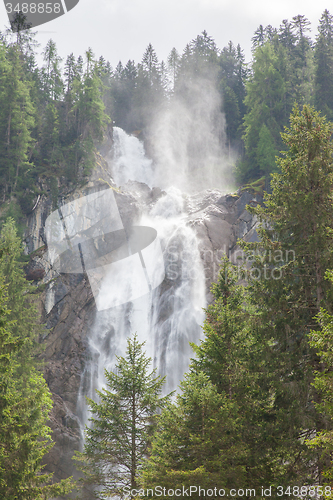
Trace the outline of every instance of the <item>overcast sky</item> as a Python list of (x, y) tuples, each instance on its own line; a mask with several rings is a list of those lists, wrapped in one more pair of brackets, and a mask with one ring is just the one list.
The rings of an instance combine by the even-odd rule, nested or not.
[[(240, 43), (245, 52), (247, 62), (251, 57), (251, 38), (255, 30), (260, 24), (278, 27), (283, 19), (289, 19), (298, 14), (304, 14), (312, 23), (312, 37), (315, 36), (318, 21), (325, 8), (330, 8), (329, 2), (321, 0), (314, 1), (288, 0), (270, 1), (262, 0), (101, 0), (80, 0), (78, 5), (70, 11), (57, 19), (39, 27), (38, 40), (43, 48), (50, 37), (57, 43), (59, 55), (64, 58), (72, 52), (77, 56), (83, 53), (90, 46), (98, 58), (101, 54), (115, 67), (120, 59), (125, 64), (130, 58), (139, 63), (148, 44), (152, 43), (160, 60), (165, 59), (173, 46), (181, 53), (185, 45), (204, 30), (215, 39), (218, 47), (222, 48), (231, 40), (236, 44)], [(1, 30), (9, 24), (3, 2), (0, 6), (0, 16)], [(330, 12), (333, 14), (333, 6)]]

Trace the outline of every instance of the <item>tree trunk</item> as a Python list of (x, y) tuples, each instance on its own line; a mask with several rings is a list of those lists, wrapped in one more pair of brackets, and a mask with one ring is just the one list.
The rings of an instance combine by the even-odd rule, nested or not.
[(136, 487), (136, 438), (135, 434), (136, 416), (136, 405), (135, 394), (133, 391), (132, 402), (132, 420), (131, 441), (131, 489), (135, 489)]

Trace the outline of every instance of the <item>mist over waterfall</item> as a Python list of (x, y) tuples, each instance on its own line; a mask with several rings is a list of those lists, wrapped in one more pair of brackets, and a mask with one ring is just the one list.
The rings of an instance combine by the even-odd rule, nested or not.
[(113, 147), (113, 167), (112, 172), (114, 180), (118, 186), (124, 185), (126, 183), (131, 180), (145, 183), (151, 188), (154, 177), (152, 161), (146, 157), (143, 143), (139, 141), (136, 137), (126, 134), (126, 132), (120, 128), (114, 126), (113, 133), (113, 138), (114, 142)]
[[(197, 237), (194, 231), (188, 224), (184, 196), (178, 188), (170, 186), (155, 200), (143, 208), (141, 217), (135, 225), (155, 228), (164, 256), (165, 279), (160, 286), (131, 301), (127, 301), (126, 283), (133, 285), (133, 275), (130, 267), (123, 266), (121, 276), (110, 273), (105, 275), (98, 299), (100, 304), (116, 291), (119, 305), (103, 310), (98, 310), (89, 338), (90, 357), (82, 375), (78, 401), (78, 413), (83, 424), (87, 423), (88, 415), (84, 396), (96, 399), (95, 389), (101, 390), (105, 384), (104, 369), (112, 370), (116, 363), (116, 356), (124, 356), (127, 345), (126, 339), (136, 332), (140, 342), (145, 342), (146, 353), (152, 360), (152, 368), (156, 368), (158, 373), (166, 376), (165, 393), (175, 390), (187, 369), (193, 352), (188, 342), (198, 342), (201, 334), (201, 326), (204, 320), (205, 294), (205, 276), (199, 253)], [(143, 144), (135, 137), (127, 135), (123, 130), (115, 128), (110, 173), (118, 185), (124, 185), (124, 191), (129, 189), (134, 197), (144, 185), (153, 186), (155, 173), (151, 161), (144, 154)]]
[(222, 111), (221, 97), (218, 91), (214, 78), (197, 77), (194, 80), (188, 79), (182, 93), (180, 89), (172, 98), (166, 107), (156, 114), (150, 132), (152, 153), (156, 164), (155, 175), (155, 181), (157, 185), (164, 189), (172, 185), (177, 187), (184, 192), (192, 193), (206, 189), (218, 189), (224, 191), (233, 184), (231, 165), (235, 163), (235, 154), (227, 143), (225, 115)]

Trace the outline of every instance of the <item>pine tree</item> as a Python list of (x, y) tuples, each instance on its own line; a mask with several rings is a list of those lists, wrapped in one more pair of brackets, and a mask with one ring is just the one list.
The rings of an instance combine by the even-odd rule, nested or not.
[(254, 35), (251, 40), (252, 42), (252, 50), (255, 51), (256, 49), (264, 44), (266, 40), (265, 28), (264, 27), (261, 23), (255, 32)]
[(205, 63), (215, 62), (217, 58), (217, 52), (218, 54), (217, 46), (213, 38), (204, 30), (203, 32), (190, 42), (189, 46), (191, 54), (193, 59), (194, 65), (196, 71), (203, 71)]
[(149, 44), (144, 54), (143, 55), (141, 64), (143, 69), (146, 73), (148, 75), (148, 79), (151, 86), (153, 85), (154, 80), (158, 75), (158, 59), (155, 51), (152, 45), (153, 44)]
[(174, 90), (176, 79), (178, 74), (180, 61), (180, 57), (176, 49), (177, 48), (173, 48), (168, 56), (167, 61), (169, 71), (171, 76), (172, 82), (172, 87)]
[(311, 330), (319, 330), (320, 326), (315, 318), (322, 306), (331, 313), (331, 299), (330, 283), (325, 280), (325, 272), (333, 267), (331, 247), (333, 223), (332, 192), (333, 184), (333, 146), (331, 140), (332, 126), (311, 107), (305, 105), (301, 113), (296, 106), (290, 118), (290, 127), (281, 135), (289, 149), (276, 161), (282, 172), (272, 174), (272, 194), (266, 196), (265, 207), (249, 208), (264, 223), (259, 231), (260, 241), (256, 243), (242, 244), (254, 261), (253, 268), (256, 272), (249, 276), (249, 296), (261, 314), (261, 338), (271, 342), (269, 367), (275, 387), (274, 406), (278, 415), (281, 434), (292, 437), (285, 452), (289, 456), (290, 472), (300, 479), (311, 481), (321, 470), (321, 465), (304, 446), (304, 440), (320, 430), (325, 423), (316, 412), (311, 401), (317, 397), (311, 386), (313, 379), (313, 370), (318, 369), (318, 359), (309, 345), (307, 336)]
[(142, 488), (151, 489), (158, 486), (166, 488), (160, 498), (176, 498), (182, 496), (183, 488), (187, 491), (192, 486), (192, 497), (198, 499), (206, 496), (204, 492), (198, 493), (200, 488), (205, 490), (210, 489), (225, 490), (226, 497), (235, 484), (240, 488), (244, 486), (246, 446), (239, 440), (241, 418), (238, 412), (237, 406), (225, 393), (219, 394), (207, 376), (201, 372), (186, 374), (184, 380), (180, 385), (182, 393), (177, 395), (176, 402), (168, 406), (162, 413), (159, 419), (148, 461), (144, 465), (140, 481)]
[[(13, 312), (8, 309), (8, 305), (13, 306), (11, 287), (15, 272), (10, 268), (11, 274), (7, 285), (3, 285), (3, 277), (0, 278), (0, 432), (0, 496), (9, 500), (43, 500), (68, 493), (72, 488), (70, 480), (64, 480), (57, 484), (51, 485), (52, 474), (43, 474), (42, 458), (52, 448), (51, 431), (47, 424), (52, 406), (52, 399), (42, 374), (37, 371), (30, 358), (31, 342), (30, 337), (24, 335), (24, 322), (26, 317), (30, 323), (32, 311), (27, 304), (21, 303), (19, 312), (14, 308), (16, 316), (13, 320)], [(2, 245), (0, 263), (3, 269), (8, 269), (8, 262), (12, 251), (11, 242), (7, 237), (6, 244)], [(17, 272), (18, 282), (21, 275)], [(3, 265), (3, 260), (7, 260), (7, 264)], [(26, 355), (30, 362), (25, 361)], [(35, 325), (37, 319), (35, 314)]]
[(247, 76), (247, 72), (244, 60), (244, 55), (239, 44), (236, 48), (230, 40), (228, 45), (222, 49), (219, 59), (219, 63), (220, 69), (219, 73), (220, 83), (220, 89), (222, 96), (222, 108), (226, 116), (228, 139), (233, 142), (240, 138), (240, 128), (245, 112), (244, 100), (245, 96), (245, 83)]
[(77, 108), (79, 117), (78, 118), (78, 133), (85, 140), (88, 136), (100, 140), (102, 139), (104, 130), (106, 125), (109, 121), (109, 117), (104, 113), (104, 105), (102, 100), (100, 91), (102, 84), (97, 74), (96, 68), (91, 69), (91, 60), (87, 59), (87, 70), (83, 80), (79, 99), (73, 108)]
[(55, 42), (51, 38), (47, 44), (43, 52), (43, 57), (46, 64), (43, 69), (44, 89), (46, 95), (48, 100), (58, 100), (63, 92), (63, 84), (60, 70), (59, 66), (62, 59), (58, 56)]
[(1, 123), (0, 127), (2, 140), (0, 144), (0, 155), (1, 165), (0, 169), (3, 189), (3, 199), (6, 200), (7, 196), (12, 197), (19, 191), (23, 190), (29, 183), (29, 179), (26, 178), (27, 172), (34, 166), (29, 161), (29, 149), (32, 142), (31, 131), (34, 125), (34, 108), (30, 98), (29, 87), (29, 83), (25, 79), (18, 49), (16, 46), (11, 46), (6, 50), (4, 46), (0, 46), (0, 53), (1, 76), (0, 89), (1, 112), (0, 110)]
[[(286, 94), (285, 63), (285, 54), (283, 50), (276, 51), (270, 42), (266, 42), (264, 45), (260, 46), (255, 50), (252, 71), (252, 75), (248, 80), (246, 84), (246, 90), (247, 94), (244, 101), (248, 110), (244, 118), (244, 126), (245, 132), (243, 137), (245, 146), (246, 156), (246, 160), (239, 171), (239, 180), (243, 182), (253, 178), (258, 178), (261, 174), (261, 169), (257, 161), (257, 153), (261, 130), (264, 124), (269, 131), (274, 143), (273, 148), (278, 151), (281, 147), (280, 133), (282, 132), (286, 117)], [(271, 169), (269, 170), (271, 173), (273, 165), (270, 165)]]
[(129, 60), (124, 68), (120, 62), (117, 66), (111, 82), (112, 111), (112, 116), (116, 126), (123, 128), (126, 132), (131, 132), (140, 128), (138, 121), (136, 106), (137, 106), (136, 97), (137, 80), (138, 72), (134, 61)]
[(310, 29), (310, 23), (307, 18), (303, 15), (297, 15), (292, 18), (291, 26), (294, 33), (296, 37), (297, 43), (297, 51), (301, 59), (305, 62), (306, 53), (311, 45), (311, 40), (306, 34)]
[(290, 435), (290, 428), (283, 423), (279, 388), (272, 365), (276, 356), (275, 345), (270, 337), (263, 335), (261, 327), (262, 315), (260, 308), (251, 302), (246, 288), (238, 283), (245, 275), (246, 270), (230, 264), (227, 258), (223, 258), (218, 280), (213, 286), (214, 303), (208, 307), (204, 328), (205, 337), (199, 346), (193, 346), (197, 357), (191, 363), (191, 372), (203, 371), (216, 388), (219, 394), (226, 394), (237, 410), (239, 434), (234, 442), (237, 449), (247, 451), (239, 459), (244, 472), (243, 478), (245, 487), (258, 489), (263, 484), (286, 484), (295, 478), (289, 460), (292, 455), (289, 451), (294, 443)]
[(155, 427), (157, 413), (166, 403), (169, 397), (159, 397), (165, 379), (155, 375), (155, 370), (149, 373), (148, 368), (151, 361), (143, 352), (143, 344), (138, 343), (136, 334), (133, 339), (128, 339), (126, 357), (117, 357), (117, 364), (114, 372), (105, 371), (107, 383), (107, 388), (97, 392), (100, 402), (88, 401), (92, 416), (90, 420), (91, 426), (86, 428), (86, 440), (83, 452), (75, 454), (79, 469), (85, 474), (83, 481), (83, 486), (93, 486), (95, 498), (103, 498), (115, 495), (122, 497), (130, 490), (137, 488), (138, 484), (138, 474), (141, 467), (141, 462), (147, 455), (148, 445)]
[(295, 50), (296, 44), (296, 40), (297, 40), (296, 36), (293, 32), (293, 28), (292, 24), (287, 20), (289, 19), (284, 19), (281, 24), (278, 33), (278, 38), (280, 43), (287, 49), (288, 53), (290, 53)]
[(333, 17), (326, 8), (319, 22), (318, 32), (318, 36), (316, 41), (314, 58), (315, 62), (315, 101), (317, 109), (321, 110), (327, 117), (329, 119), (333, 119)]

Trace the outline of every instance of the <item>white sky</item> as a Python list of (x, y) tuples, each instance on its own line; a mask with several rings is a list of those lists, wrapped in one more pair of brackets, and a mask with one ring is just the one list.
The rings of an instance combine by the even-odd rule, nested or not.
[[(78, 5), (62, 17), (41, 26), (37, 38), (43, 48), (50, 37), (57, 43), (59, 55), (64, 58), (73, 51), (76, 56), (84, 54), (86, 48), (91, 47), (97, 58), (101, 55), (115, 67), (120, 59), (125, 65), (128, 59), (134, 59), (136, 63), (140, 61), (143, 53), (149, 43), (153, 45), (160, 60), (165, 59), (174, 45), (180, 54), (188, 42), (205, 30), (214, 38), (219, 48), (223, 48), (231, 39), (236, 46), (239, 42), (245, 51), (247, 62), (251, 57), (251, 39), (255, 30), (260, 24), (278, 27), (283, 19), (289, 19), (298, 14), (304, 14), (312, 23), (312, 37), (314, 37), (319, 18), (326, 7), (333, 15), (333, 7), (327, 1), (281, 0), (272, 2), (268, 0), (126, 0), (80, 0)], [(9, 25), (4, 3), (0, 4), (0, 31)], [(12, 0), (13, 4), (17, 4), (16, 0)]]

